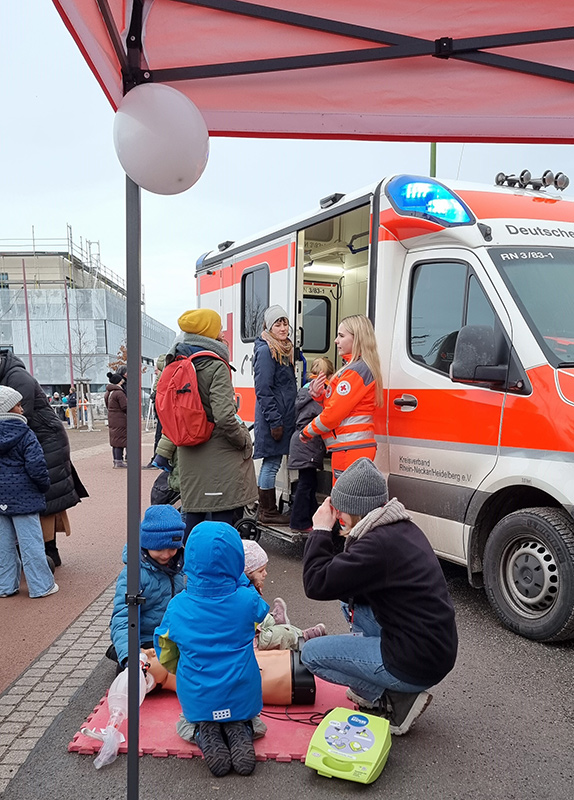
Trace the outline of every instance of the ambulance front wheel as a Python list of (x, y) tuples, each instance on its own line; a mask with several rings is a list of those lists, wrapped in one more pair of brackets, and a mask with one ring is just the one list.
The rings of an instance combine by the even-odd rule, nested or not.
[(566, 640), (574, 637), (574, 522), (564, 510), (553, 508), (531, 508), (514, 512), (500, 520), (493, 529), (486, 543), (483, 573), (485, 589), (489, 602), (501, 622), (516, 633), (533, 640), (546, 642)]

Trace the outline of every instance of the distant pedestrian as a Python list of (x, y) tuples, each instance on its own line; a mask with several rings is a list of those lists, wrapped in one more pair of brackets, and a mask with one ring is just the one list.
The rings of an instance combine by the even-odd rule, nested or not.
[(68, 406), (70, 413), (69, 423), (71, 427), (77, 427), (77, 394), (74, 386), (72, 385), (70, 388), (68, 395)]
[(46, 507), (45, 493), (50, 485), (48, 470), (42, 449), (36, 436), (28, 426), (21, 403), (22, 395), (10, 387), (0, 385), (0, 597), (4, 598), (18, 594), (23, 567), (30, 598), (40, 598), (56, 593), (59, 588), (55, 582), (46, 557), (39, 515)]
[(104, 397), (104, 401), (108, 412), (108, 426), (109, 440), (113, 457), (113, 468), (127, 468), (127, 464), (124, 458), (124, 451), (127, 445), (127, 409), (126, 380), (119, 372), (114, 373), (108, 372), (107, 376), (109, 381)]

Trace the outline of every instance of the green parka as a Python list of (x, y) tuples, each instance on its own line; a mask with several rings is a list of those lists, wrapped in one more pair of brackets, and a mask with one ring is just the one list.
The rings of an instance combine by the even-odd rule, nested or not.
[[(252, 456), (253, 448), (250, 434), (246, 426), (237, 418), (235, 396), (228, 366), (218, 359), (206, 357), (194, 360), (197, 373), (199, 393), (208, 418), (215, 426), (210, 439), (201, 445), (177, 448), (177, 462), (182, 508), (185, 512), (203, 512), (230, 510), (254, 503), (257, 499), (258, 493)], [(219, 342), (202, 336), (187, 334), (184, 339), (185, 344), (214, 351), (228, 361), (229, 356), (226, 346)], [(158, 448), (158, 453), (164, 456), (165, 441)]]

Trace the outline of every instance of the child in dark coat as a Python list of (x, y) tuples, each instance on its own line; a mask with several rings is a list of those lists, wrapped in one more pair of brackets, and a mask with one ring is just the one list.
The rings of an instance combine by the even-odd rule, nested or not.
[(296, 429), (291, 438), (287, 468), (300, 471), (291, 511), (290, 526), (294, 532), (308, 532), (312, 530), (312, 517), (318, 507), (316, 496), (318, 470), (322, 468), (325, 451), (323, 440), (319, 437), (314, 437), (309, 443), (302, 443), (299, 438), (300, 431), (321, 412), (322, 407), (310, 394), (309, 383), (322, 372), (329, 378), (333, 375), (334, 367), (328, 358), (316, 358), (311, 365), (309, 380), (298, 392), (295, 403), (296, 421)]
[(28, 426), (21, 403), (22, 395), (11, 387), (0, 385), (0, 597), (8, 597), (18, 593), (23, 568), (30, 598), (44, 597), (56, 593), (59, 588), (55, 582), (46, 558), (39, 513), (46, 509), (45, 493), (51, 484), (44, 454), (36, 436)]

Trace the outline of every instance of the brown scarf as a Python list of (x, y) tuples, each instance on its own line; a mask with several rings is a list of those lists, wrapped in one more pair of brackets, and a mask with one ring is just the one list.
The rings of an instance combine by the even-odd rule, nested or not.
[(268, 345), (272, 355), (272, 357), (280, 363), (286, 363), (294, 364), (294, 351), (293, 344), (288, 338), (284, 343), (275, 338), (271, 332), (265, 329), (260, 336)]

